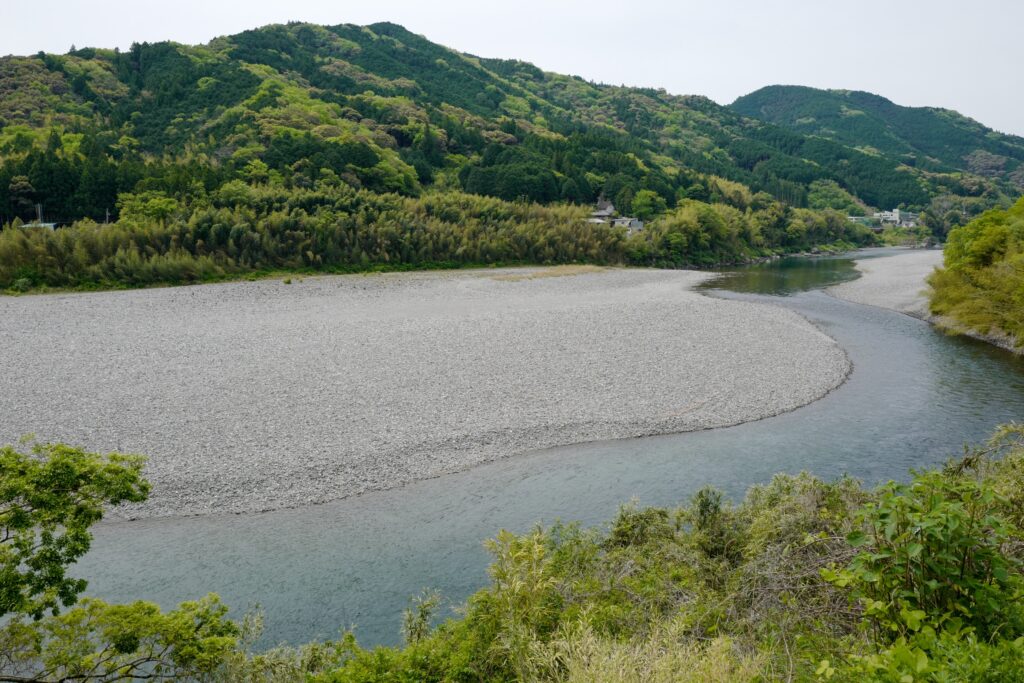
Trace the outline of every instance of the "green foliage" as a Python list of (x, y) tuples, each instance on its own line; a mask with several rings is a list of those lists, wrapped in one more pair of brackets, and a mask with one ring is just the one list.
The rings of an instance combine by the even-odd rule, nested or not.
[(354, 272), (371, 270), (454, 267), (501, 263), (578, 263), (676, 266), (737, 261), (776, 251), (802, 250), (826, 243), (869, 243), (871, 235), (837, 215), (794, 209), (767, 199), (764, 208), (746, 213), (727, 205), (709, 205), (689, 200), (630, 238), (611, 226), (587, 224), (584, 209), (563, 205), (544, 206), (451, 192), (431, 192), (415, 198), (354, 189), (346, 184), (317, 181), (311, 189), (289, 189), (273, 183), (252, 185), (234, 179), (209, 194), (183, 202), (156, 190), (120, 195), (121, 220), (106, 226), (87, 221), (54, 231), (9, 228), (0, 232), (0, 289), (125, 287), (209, 281), (259, 272), (286, 271)]
[(728, 638), (717, 637), (704, 642), (696, 642), (687, 636), (685, 626), (675, 621), (666, 625), (655, 627), (650, 634), (627, 641), (602, 638), (585, 624), (567, 629), (556, 639), (535, 649), (530, 675), (523, 679), (529, 681), (558, 681), (562, 683), (592, 683), (610, 681), (621, 683), (721, 683), (760, 680), (765, 669), (765, 659), (760, 653), (745, 651)]
[(743, 531), (731, 510), (723, 508), (721, 492), (708, 486), (696, 492), (691, 502), (691, 514), (697, 547), (710, 559), (723, 562), (726, 567), (731, 568), (736, 566), (742, 561)]
[(869, 492), (848, 478), (829, 484), (808, 475), (779, 475), (768, 484), (751, 488), (741, 505), (729, 506), (714, 489), (701, 489), (688, 505), (672, 510), (625, 505), (606, 530), (582, 530), (575, 525), (538, 529), (519, 536), (504, 531), (487, 545), (493, 556), (490, 585), (470, 598), (464, 617), (446, 622), (402, 648), (354, 649), (338, 669), (313, 681), (435, 681), (760, 680), (921, 682), (1023, 680), (1020, 532), (1013, 520), (1021, 516), (1024, 449), (1019, 428), (1002, 429), (989, 447), (974, 450), (944, 470), (918, 473), (906, 484), (890, 483)]
[(237, 647), (238, 626), (226, 618), (227, 609), (214, 594), (197, 601), (184, 603), (177, 609), (163, 614), (157, 605), (141, 601), (125, 605), (111, 605), (95, 599), (86, 599), (65, 613), (33, 622), (19, 615), (0, 628), (0, 649), (4, 654), (0, 680), (37, 681), (109, 681), (153, 678), (168, 680), (196, 680), (219, 669), (227, 655)]
[(853, 147), (863, 148), (901, 160), (910, 165), (938, 170), (961, 169), (984, 176), (1008, 179), (1024, 162), (1024, 139), (1013, 135), (1001, 134), (955, 112), (932, 108), (901, 107), (882, 97), (865, 92), (838, 90), (821, 90), (798, 86), (768, 86), (738, 99), (730, 106), (742, 114), (787, 127), (797, 132), (825, 137)]
[(1006, 552), (1009, 542), (1020, 533), (999, 514), (1005, 502), (995, 491), (970, 478), (938, 472), (918, 473), (910, 484), (891, 483), (883, 487), (857, 517), (858, 527), (846, 540), (860, 551), (846, 569), (826, 576), (840, 586), (852, 588), (852, 595), (863, 603), (865, 615), (883, 642), (889, 638), (907, 637), (928, 625), (939, 631), (950, 621), (957, 630), (966, 626), (985, 639), (1012, 624), (1014, 631), (1024, 624), (1016, 624), (1021, 587), (1019, 562)]
[[(85, 222), (57, 231), (9, 229), (0, 232), (0, 287), (10, 287), (19, 279), (29, 279), (35, 287), (117, 287), (212, 280), (254, 272), (282, 270), (342, 272), (479, 265), (490, 263), (615, 263), (623, 260), (623, 236), (608, 226), (586, 226), (582, 209), (560, 206), (546, 207), (454, 193), (432, 194), (417, 199), (355, 190), (345, 185), (293, 191), (273, 186), (240, 186), (235, 184), (198, 203), (173, 210), (160, 196), (124, 197), (129, 216), (107, 227)], [(147, 218), (157, 201), (160, 214)]]
[(262, 611), (256, 610), (246, 614), (240, 624), (235, 625), (235, 646), (222, 651), (218, 664), (212, 671), (201, 676), (200, 680), (215, 681), (219, 683), (305, 683), (311, 675), (321, 674), (337, 669), (359, 654), (354, 637), (350, 632), (342, 634), (338, 641), (317, 641), (295, 646), (282, 645), (268, 649), (256, 650), (255, 644), (264, 631), (264, 616)]
[[(44, 615), (25, 602), (0, 628), (0, 680), (49, 682), (58, 680), (107, 681), (152, 677), (174, 680), (351, 683), (373, 681), (746, 681), (751, 680), (923, 682), (1024, 680), (1024, 617), (1021, 522), (1024, 517), (1024, 426), (1001, 427), (987, 445), (971, 449), (943, 469), (914, 473), (908, 483), (889, 483), (869, 492), (848, 477), (828, 484), (808, 474), (776, 476), (770, 483), (752, 487), (742, 502), (731, 506), (712, 488), (701, 489), (687, 505), (672, 509), (625, 506), (605, 529), (558, 524), (519, 535), (503, 531), (486, 544), (492, 556), (489, 585), (470, 598), (461, 617), (430, 626), (439, 595), (425, 592), (404, 615), (404, 647), (363, 650), (349, 632), (337, 640), (252, 652), (263, 617), (253, 612), (239, 624), (227, 619), (226, 609), (214, 595), (165, 613), (147, 602), (113, 606), (90, 598), (60, 614)], [(111, 500), (139, 499), (138, 460), (90, 455), (63, 446), (38, 448), (33, 457), (4, 450), (3, 486), (40, 509), (66, 509), (67, 472), (77, 472)], [(99, 514), (88, 504), (79, 519), (86, 528)], [(31, 523), (41, 537), (49, 518), (37, 517)], [(52, 558), (63, 568), (69, 558)]]
[(880, 236), (882, 244), (889, 246), (917, 246), (927, 243), (933, 235), (926, 226), (906, 227), (894, 226), (884, 228)]
[(60, 444), (34, 446), (29, 454), (8, 447), (0, 449), (0, 611), (0, 681), (34, 682), (152, 680), (248, 682), (306, 681), (306, 676), (335, 668), (346, 662), (357, 648), (350, 634), (336, 642), (312, 643), (295, 648), (282, 647), (256, 654), (250, 649), (262, 630), (262, 614), (248, 614), (240, 626), (226, 617), (228, 610), (213, 593), (167, 612), (147, 601), (115, 606), (89, 597), (75, 604), (86, 582), (67, 577), (67, 568), (88, 550), (91, 539), (89, 527), (100, 519), (105, 506), (144, 501), (150, 486), (141, 476), (142, 457), (114, 454), (103, 456)]
[(862, 216), (866, 213), (864, 205), (834, 181), (828, 180), (815, 180), (810, 185), (808, 196), (808, 207), (814, 209), (832, 209), (850, 215)]
[(935, 272), (928, 281), (932, 288), (931, 311), (945, 319), (945, 324), (954, 331), (965, 330), (1004, 339), (1018, 348), (1024, 341), (1024, 207), (1024, 197), (1008, 210), (990, 210), (968, 224), (950, 231), (945, 252), (945, 267)]
[(102, 517), (105, 505), (142, 501), (148, 496), (149, 485), (141, 476), (143, 458), (113, 453), (105, 456), (58, 444), (37, 444), (26, 454), (10, 446), (0, 447), (0, 605), (0, 615), (23, 614), (39, 619), (46, 611), (56, 615), (60, 607), (73, 604), (85, 586), (85, 582), (68, 576), (65, 569), (88, 551), (92, 537), (88, 528)]
[[(766, 254), (799, 252), (825, 245), (866, 245), (874, 243), (874, 237), (867, 228), (848, 222), (844, 216), (835, 212), (822, 212), (791, 208), (777, 202), (769, 201), (764, 205), (743, 210), (724, 204), (707, 204), (691, 200), (682, 200), (675, 210), (666, 214), (648, 226), (629, 244), (631, 261), (638, 264), (673, 267), (692, 265), (710, 266), (714, 264), (743, 262)], [(752, 197), (737, 201), (755, 203)]]
[(402, 633), (404, 641), (408, 644), (414, 644), (425, 638), (429, 632), (432, 619), (441, 599), (440, 593), (434, 591), (426, 591), (421, 595), (413, 600), (413, 605), (403, 613)]
[[(0, 224), (30, 217), (37, 202), (49, 219), (63, 224), (118, 215), (118, 196), (156, 192), (189, 206), (234, 180), (306, 190), (320, 182), (345, 183), (360, 190), (416, 196), (425, 190), (459, 189), (513, 201), (592, 203), (601, 193), (647, 220), (674, 206), (677, 197), (749, 208), (749, 197), (762, 193), (791, 206), (847, 210), (860, 204), (926, 206), (934, 196), (976, 197), (989, 208), (1003, 199), (1022, 172), (1016, 139), (969, 127), (969, 147), (938, 168), (922, 153), (910, 158), (903, 147), (879, 150), (873, 129), (861, 131), (843, 144), (743, 118), (703, 97), (676, 97), (660, 90), (607, 86), (542, 71), (529, 64), (461, 55), (393, 24), (321, 26), (297, 23), (269, 26), (195, 46), (137, 43), (127, 51), (87, 49), (60, 55), (0, 58)], [(737, 201), (735, 187), (743, 186), (748, 201)]]
[(163, 225), (179, 208), (177, 201), (166, 196), (163, 192), (155, 191), (148, 191), (136, 195), (128, 194), (121, 194), (118, 199), (118, 208), (123, 219), (128, 222), (143, 223), (154, 221)]
[(663, 212), (667, 209), (667, 204), (664, 198), (657, 193), (651, 190), (644, 189), (637, 192), (634, 196), (632, 202), (632, 212), (639, 218), (646, 221), (650, 220)]

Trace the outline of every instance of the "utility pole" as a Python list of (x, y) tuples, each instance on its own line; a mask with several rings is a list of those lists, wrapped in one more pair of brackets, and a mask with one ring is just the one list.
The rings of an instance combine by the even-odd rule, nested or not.
[(36, 205), (37, 213), (37, 224), (42, 224), (42, 207), (41, 203), (37, 203)]
[(105, 223), (103, 224), (108, 225), (109, 223), (109, 216), (110, 212), (108, 207), (105, 212)]

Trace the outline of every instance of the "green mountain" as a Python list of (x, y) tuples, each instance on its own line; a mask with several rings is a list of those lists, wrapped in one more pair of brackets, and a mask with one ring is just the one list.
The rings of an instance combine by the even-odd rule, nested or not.
[(776, 86), (763, 88), (736, 100), (730, 107), (740, 114), (785, 127), (795, 132), (832, 140), (863, 151), (902, 160), (910, 166), (938, 172), (964, 172), (1011, 182), (1024, 190), (1024, 137), (999, 133), (954, 111), (930, 107), (906, 107), (897, 105), (883, 97), (866, 92), (842, 90), (822, 90), (800, 86)]
[[(982, 197), (987, 204), (1005, 202), (1009, 187), (1001, 175), (987, 177), (952, 167), (907, 165), (907, 155), (857, 151), (847, 140), (833, 141), (747, 118), (704, 97), (672, 95), (662, 90), (615, 87), (545, 72), (524, 62), (486, 59), (455, 52), (388, 22), (369, 26), (275, 25), (213, 40), (208, 45), (136, 44), (128, 51), (96, 49), (0, 59), (0, 220), (32, 216), (35, 203), (43, 204), (47, 215), (60, 221), (117, 214), (119, 194), (155, 190), (181, 197), (201, 188), (207, 193), (234, 179), (274, 179), (291, 186), (312, 186), (326, 170), (352, 186), (413, 196), (435, 188), (514, 199), (589, 204), (603, 194), (625, 208), (642, 189), (656, 193), (669, 209), (683, 198), (720, 201), (740, 183), (744, 194), (764, 193), (791, 206), (876, 207), (924, 207), (937, 196)], [(1017, 168), (1014, 156), (1005, 171)]]

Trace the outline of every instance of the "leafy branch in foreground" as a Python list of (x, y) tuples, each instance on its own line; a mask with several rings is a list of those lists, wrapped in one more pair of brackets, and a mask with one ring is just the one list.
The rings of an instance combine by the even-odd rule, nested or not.
[(351, 636), (329, 643), (317, 643), (253, 654), (252, 647), (262, 630), (262, 616), (254, 612), (238, 624), (227, 617), (228, 608), (213, 594), (165, 613), (148, 601), (116, 606), (91, 597), (76, 603), (87, 582), (67, 576), (67, 568), (88, 551), (92, 538), (89, 528), (101, 519), (106, 506), (145, 501), (151, 486), (142, 476), (144, 457), (114, 453), (105, 456), (62, 444), (36, 444), (27, 454), (11, 446), (0, 447), (0, 617), (6, 617), (0, 628), (0, 682), (35, 683), (147, 680), (202, 681), (304, 681), (307, 674), (338, 667), (355, 647)]
[(0, 448), (0, 616), (12, 613), (26, 614), (38, 619), (46, 612), (56, 614), (61, 606), (72, 605), (85, 587), (84, 581), (68, 577), (65, 569), (88, 551), (92, 538), (88, 528), (102, 517), (104, 506), (146, 500), (150, 487), (141, 474), (144, 459), (139, 456), (112, 454), (104, 456), (61, 444), (36, 444), (27, 455), (7, 446)]
[(200, 600), (184, 603), (176, 610), (163, 614), (157, 605), (140, 601), (125, 605), (114, 605), (88, 598), (65, 613), (33, 622), (19, 614), (0, 631), (0, 681), (18, 682), (155, 680), (186, 680), (214, 671), (237, 644), (238, 626), (226, 618), (227, 609), (214, 594)]

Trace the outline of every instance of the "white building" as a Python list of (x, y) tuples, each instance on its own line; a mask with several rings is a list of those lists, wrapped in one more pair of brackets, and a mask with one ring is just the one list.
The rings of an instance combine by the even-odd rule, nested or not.
[(918, 223), (919, 214), (903, 211), (897, 208), (890, 211), (875, 212), (872, 216), (879, 220), (884, 224), (886, 223), (902, 227), (915, 227)]

